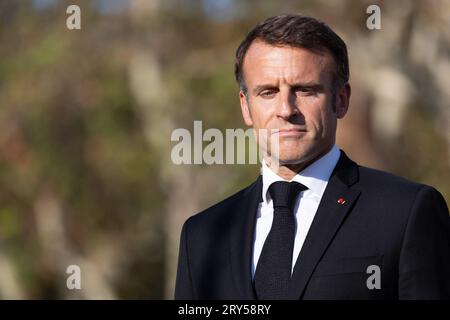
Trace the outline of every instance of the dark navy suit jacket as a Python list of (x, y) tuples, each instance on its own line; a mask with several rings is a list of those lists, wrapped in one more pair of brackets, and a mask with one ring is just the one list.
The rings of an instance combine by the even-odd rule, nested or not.
[[(441, 194), (432, 187), (412, 182), (400, 177), (384, 172), (360, 166), (351, 160), (341, 150), (341, 156), (331, 176), (294, 268), (289, 295), (289, 299), (450, 299), (450, 225), (448, 208)], [(261, 176), (254, 183), (225, 200), (188, 219), (183, 226), (181, 236), (175, 294), (175, 299), (256, 299), (251, 274), (252, 251), (257, 208), (261, 199), (262, 181)], [(372, 265), (378, 266), (381, 288), (368, 289), (367, 279), (378, 272), (366, 269)], [(337, 203), (341, 197), (346, 203)]]

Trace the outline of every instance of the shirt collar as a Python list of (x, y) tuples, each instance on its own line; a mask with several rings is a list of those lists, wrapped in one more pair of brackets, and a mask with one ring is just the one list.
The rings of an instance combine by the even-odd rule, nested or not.
[[(308, 189), (321, 198), (324, 192), (331, 174), (335, 167), (340, 157), (340, 151), (336, 144), (334, 144), (330, 151), (295, 175), (290, 181), (295, 181), (305, 185)], [(263, 182), (262, 196), (263, 202), (267, 202), (267, 192), (271, 184), (277, 181), (287, 181), (279, 176), (268, 167), (263, 159), (261, 171)]]

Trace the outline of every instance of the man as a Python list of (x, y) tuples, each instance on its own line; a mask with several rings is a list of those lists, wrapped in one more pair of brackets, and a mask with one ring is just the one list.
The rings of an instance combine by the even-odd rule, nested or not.
[(240, 87), (240, 102), (244, 121), (257, 132), (266, 129), (279, 140), (278, 153), (275, 159), (271, 149), (267, 148), (260, 176), (253, 184), (214, 206), (188, 219), (182, 229), (175, 295), (177, 299), (450, 299), (450, 245), (448, 208), (441, 194), (432, 187), (412, 182), (391, 174), (360, 166), (348, 158), (335, 144), (337, 120), (344, 117), (348, 109), (350, 96), (349, 71), (346, 44), (328, 26), (312, 18), (298, 15), (282, 15), (269, 18), (255, 27), (241, 44), (236, 52), (236, 77)]

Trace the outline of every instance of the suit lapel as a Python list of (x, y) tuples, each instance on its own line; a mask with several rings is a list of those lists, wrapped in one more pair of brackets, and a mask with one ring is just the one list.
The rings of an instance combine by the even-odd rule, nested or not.
[(234, 212), (234, 216), (231, 220), (230, 237), (230, 252), (232, 272), (236, 282), (236, 286), (243, 300), (244, 299), (257, 299), (252, 285), (251, 268), (253, 249), (253, 240), (256, 217), (258, 206), (261, 201), (262, 183), (262, 178), (260, 175), (254, 183), (245, 190), (242, 198), (237, 201)]
[[(349, 187), (358, 180), (358, 169), (356, 164), (348, 158), (341, 149), (341, 156), (331, 176), (318, 208), (316, 214), (306, 238), (294, 268), (289, 295), (289, 299), (298, 299), (302, 296), (308, 282), (316, 266), (325, 252), (342, 223), (359, 196), (360, 191)], [(345, 203), (338, 203), (339, 198), (345, 199)]]

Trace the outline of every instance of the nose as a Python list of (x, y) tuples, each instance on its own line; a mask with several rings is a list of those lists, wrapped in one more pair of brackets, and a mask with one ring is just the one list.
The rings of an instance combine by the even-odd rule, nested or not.
[(277, 114), (277, 116), (285, 120), (288, 120), (299, 113), (296, 102), (296, 95), (290, 90), (285, 90), (280, 92), (280, 100), (276, 110)]

